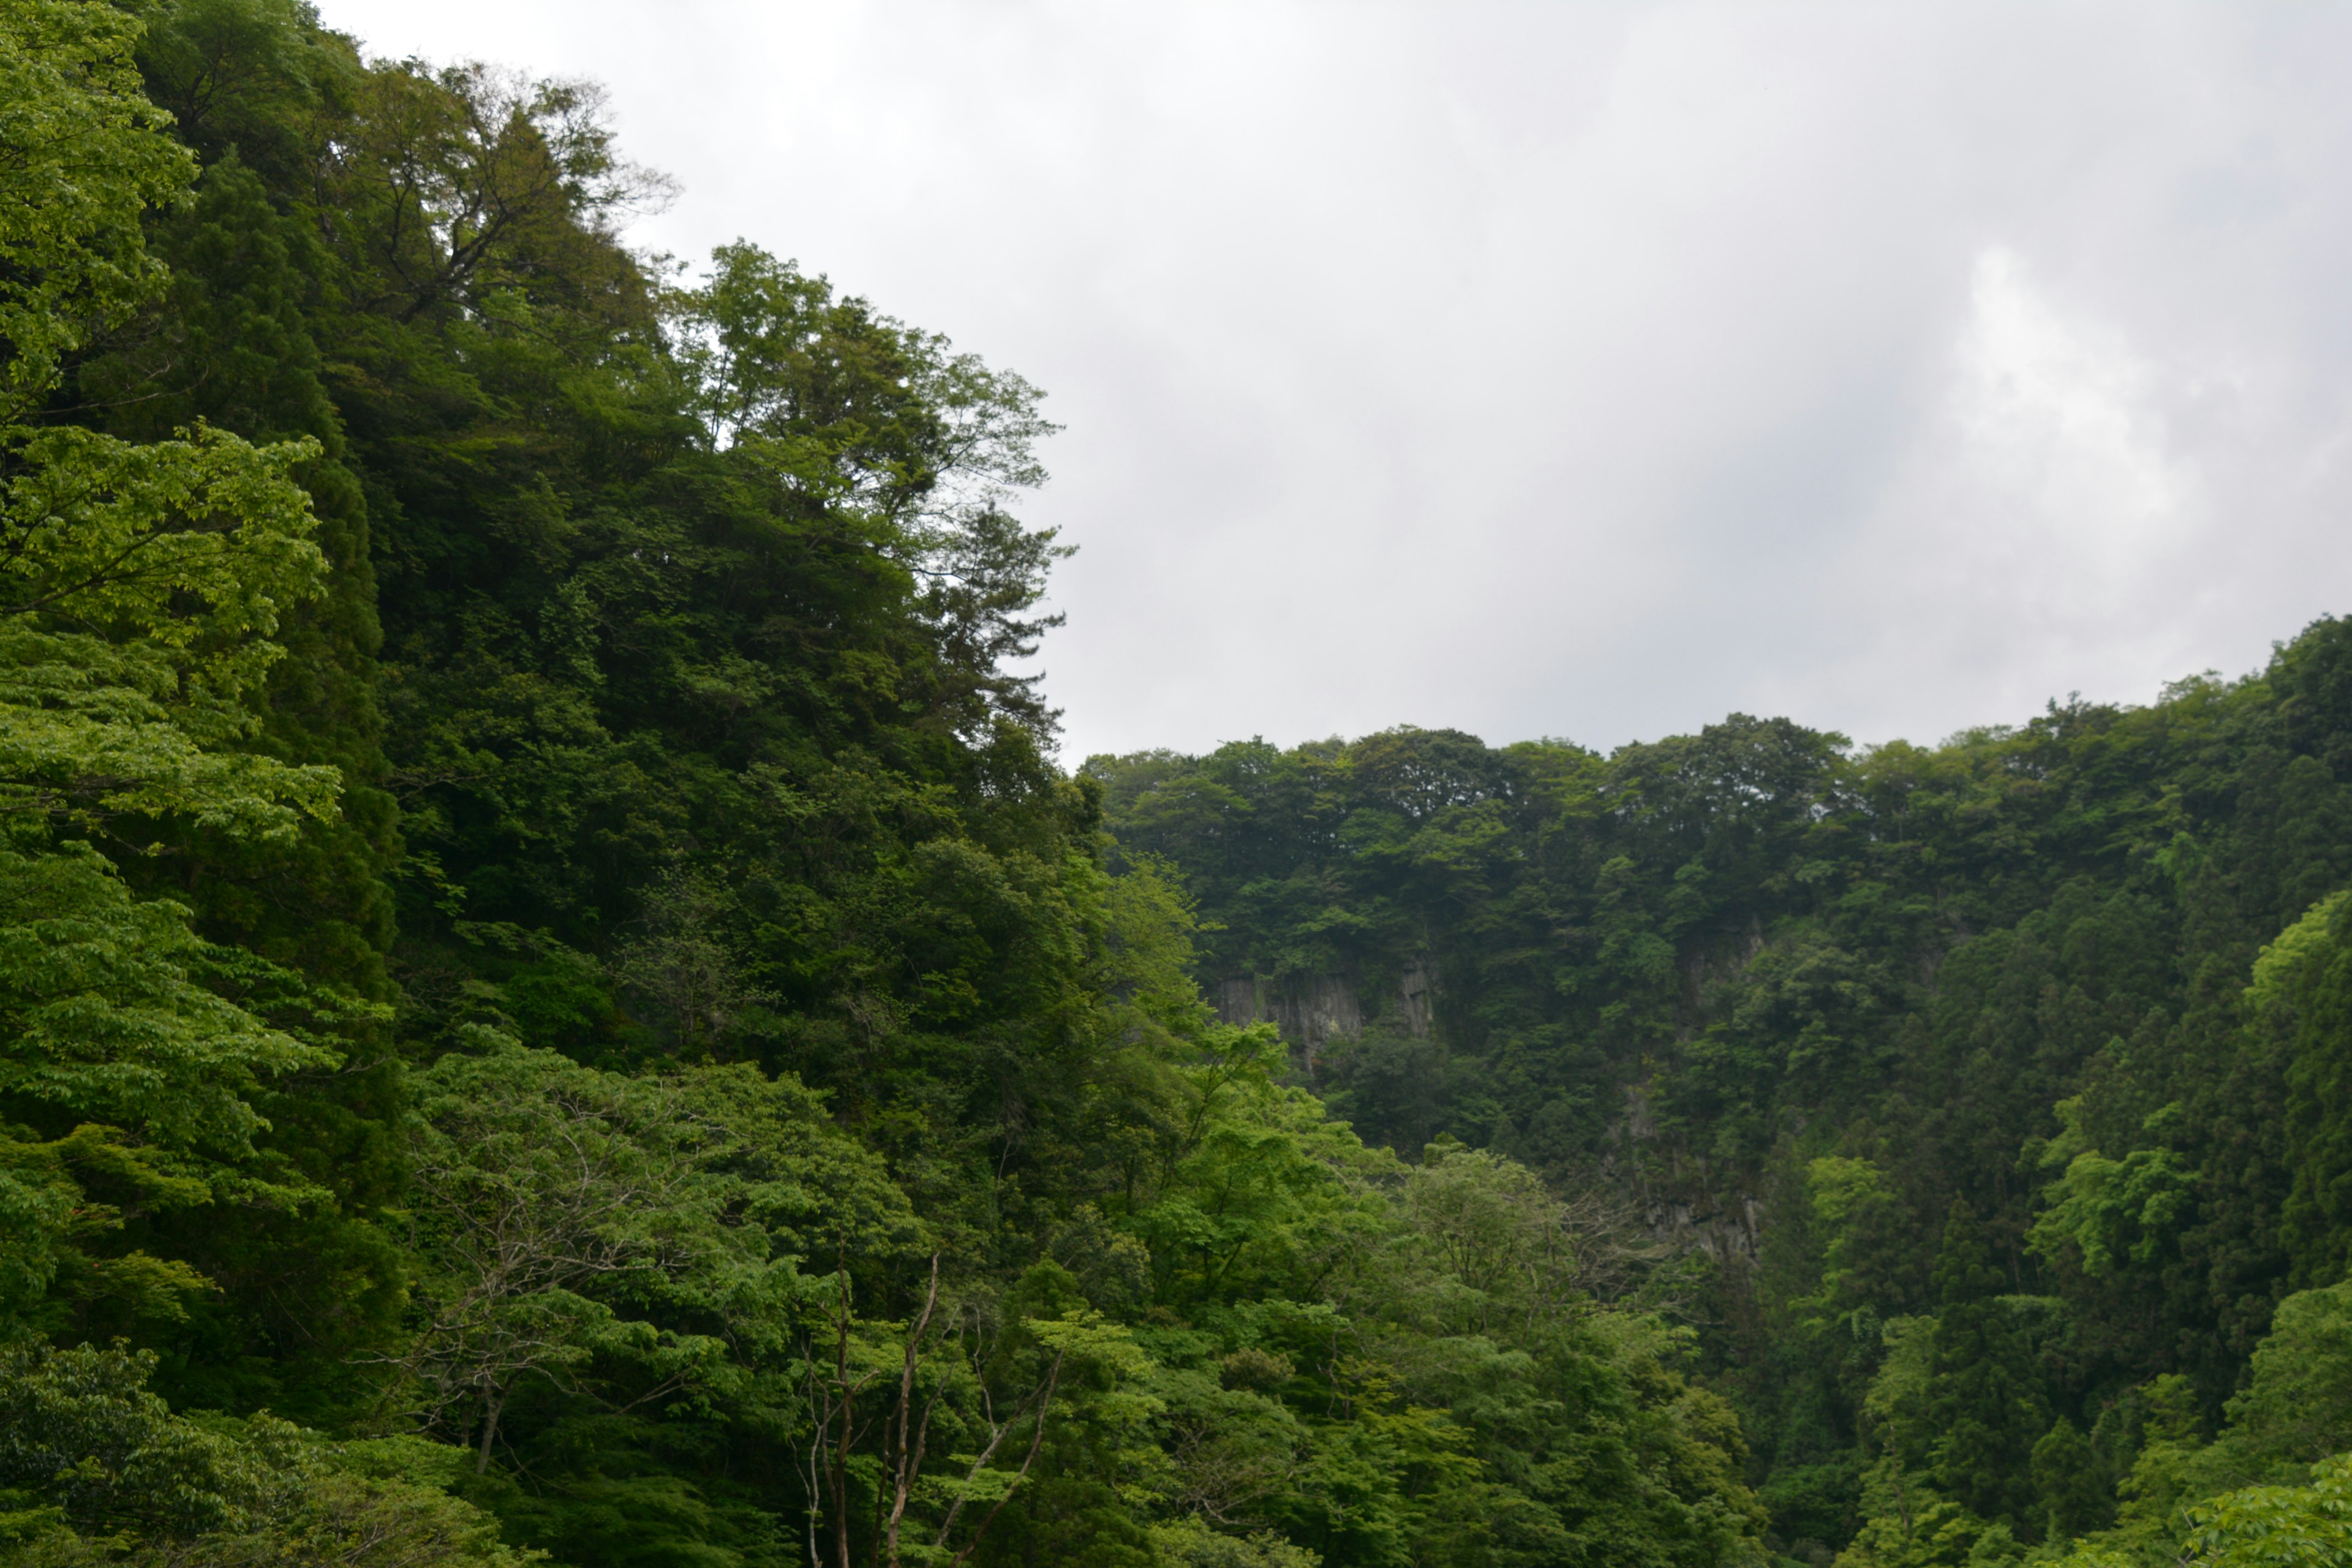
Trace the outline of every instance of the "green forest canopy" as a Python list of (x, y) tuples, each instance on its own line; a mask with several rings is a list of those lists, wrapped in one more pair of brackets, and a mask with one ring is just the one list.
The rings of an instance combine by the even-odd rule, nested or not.
[(2322, 620), (2244, 681), (2190, 680), (2144, 710), (2076, 704), (1925, 750), (1743, 718), (1613, 755), (1410, 729), (1305, 746), (1056, 762), (1054, 717), (1020, 666), (1054, 623), (1038, 609), (1058, 543), (1015, 515), (1049, 432), (1036, 389), (747, 242), (673, 272), (618, 237), (660, 179), (627, 163), (585, 84), (368, 58), (293, 0), (0, 0), (0, 1555), (36, 1564), (1181, 1565), (1184, 1567), (2352, 1563), (2352, 630)]

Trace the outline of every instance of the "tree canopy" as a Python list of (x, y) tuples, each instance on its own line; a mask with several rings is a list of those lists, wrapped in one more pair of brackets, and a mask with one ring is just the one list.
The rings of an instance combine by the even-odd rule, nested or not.
[(1220, 1023), (1196, 987), (1194, 903), (1175, 870), (1116, 861), (1097, 783), (1056, 764), (1055, 716), (1021, 665), (1055, 622), (1038, 608), (1060, 544), (1017, 519), (1050, 432), (1036, 388), (747, 241), (678, 273), (629, 249), (621, 224), (665, 184), (622, 156), (590, 85), (375, 59), (288, 0), (7, 0), (0, 312), (10, 389), (0, 435), (0, 1537), (27, 1561), (929, 1564), (1058, 1561), (1298, 1568), (1427, 1561), (1716, 1563), (1753, 1559), (1761, 1524), (1730, 1408), (1692, 1380), (1696, 1346), (1605, 1260), (1642, 1250), (1518, 1163), (1479, 1150), (1419, 1162), (1367, 1144), (1297, 1084), (1274, 1031)]
[(625, 223), (669, 187), (624, 155), (593, 84), (368, 56), (296, 0), (0, 0), (0, 1552), (10, 1563), (811, 1568), (1441, 1568), (2337, 1562), (2352, 1414), (2352, 1149), (2344, 1133), (2352, 1005), (2352, 629), (2323, 619), (2245, 680), (2192, 679), (2144, 710), (2075, 703), (1932, 747), (1879, 747), (1748, 716), (1612, 754), (1430, 731), (1094, 759), (1070, 771), (1033, 667), (1057, 539), (1020, 521), (1053, 430), (1039, 389), (747, 239), (682, 268), (630, 248)]

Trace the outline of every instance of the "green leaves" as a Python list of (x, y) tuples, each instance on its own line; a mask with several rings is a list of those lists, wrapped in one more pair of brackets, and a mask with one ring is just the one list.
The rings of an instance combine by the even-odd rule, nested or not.
[(712, 441), (780, 500), (783, 514), (803, 523), (819, 519), (864, 544), (918, 591), (911, 605), (938, 641), (947, 713), (967, 742), (982, 742), (993, 715), (1044, 731), (1052, 725), (1029, 678), (1004, 668), (1035, 654), (1039, 637), (1061, 617), (1034, 615), (1052, 563), (1071, 553), (1047, 531), (1028, 531), (1006, 510), (1018, 492), (1042, 486), (1046, 477), (1035, 447), (1056, 429), (1037, 412), (1043, 395), (1015, 374), (989, 368), (974, 355), (954, 353), (946, 338), (907, 328), (744, 241), (715, 250), (709, 279), (671, 300), (684, 363)]
[(319, 592), (323, 571), (308, 497), (289, 477), (291, 466), (317, 454), (315, 442), (259, 448), (206, 429), (184, 440), (137, 446), (68, 427), (25, 438), (0, 513), (0, 806), (96, 826), (113, 814), (176, 815), (236, 837), (289, 839), (299, 818), (330, 816), (341, 784), (337, 771), (230, 749), (256, 734), (262, 682), (284, 650), (270, 638), (285, 611)]
[(2128, 1264), (2151, 1265), (2173, 1238), (2180, 1218), (2193, 1204), (2196, 1180), (2174, 1151), (2159, 1147), (2133, 1150), (2118, 1161), (2084, 1145), (2079, 1101), (2067, 1101), (2055, 1108), (2068, 1131), (2051, 1143), (2042, 1158), (2044, 1167), (2063, 1166), (2063, 1174), (2043, 1190), (2047, 1206), (2036, 1219), (2028, 1239), (2032, 1249), (2056, 1261), (2070, 1245), (2086, 1274), (2104, 1277)]
[(145, 102), (129, 52), (137, 25), (108, 7), (12, 0), (0, 12), (0, 141), (15, 163), (0, 184), (0, 252), (10, 277), (0, 288), (0, 332), (11, 399), (0, 411), (6, 487), (0, 496), (0, 810), (97, 825), (111, 814), (179, 815), (239, 837), (289, 837), (299, 815), (327, 816), (341, 781), (331, 768), (291, 768), (264, 756), (223, 754), (256, 732), (260, 683), (282, 651), (270, 639), (289, 606), (319, 593), (323, 569), (309, 501), (289, 470), (320, 450), (311, 441), (259, 448), (212, 429), (141, 446), (70, 426), (33, 429), (17, 423), (52, 389), (63, 353), (144, 300), (161, 277), (138, 227), (143, 209), (174, 193), (193, 173), (188, 155), (161, 133), (169, 119)]
[(66, 355), (147, 300), (161, 281), (161, 267), (146, 253), (140, 226), (146, 210), (170, 200), (194, 178), (194, 159), (161, 132), (171, 119), (147, 101), (131, 54), (140, 24), (118, 9), (62, 0), (5, 0), (0, 6), (0, 426), (14, 425), (45, 399)]
[(411, 1242), (421, 1268), (415, 1291), (423, 1324), (397, 1365), (402, 1380), (387, 1393), (427, 1426), (473, 1439), (487, 1469), (506, 1402), (527, 1378), (568, 1390), (604, 1346), (670, 1349), (662, 1334), (615, 1309), (632, 1300), (662, 1297), (673, 1281), (712, 1275), (730, 1259), (764, 1260), (761, 1236), (721, 1225), (720, 1184), (696, 1158), (713, 1135), (689, 1114), (676, 1085), (604, 1074), (493, 1036), (482, 1055), (450, 1054), (423, 1076), (411, 1139)]
[(146, 1385), (156, 1358), (121, 1348), (58, 1351), (20, 1342), (0, 1349), (0, 1499), (37, 1505), (0, 1515), (0, 1550), (47, 1562), (103, 1562), (127, 1552), (163, 1555), (196, 1568), (249, 1568), (261, 1563), (341, 1563), (362, 1568), (426, 1563), (455, 1568), (521, 1568), (534, 1556), (505, 1548), (494, 1520), (441, 1489), (454, 1476), (453, 1454), (408, 1439), (331, 1448), (313, 1434), (266, 1416), (200, 1423), (175, 1415)]
[(2309, 1485), (2246, 1487), (2190, 1510), (2186, 1561), (2216, 1568), (2318, 1568), (2352, 1559), (2352, 1455), (2343, 1455), (2313, 1466)]
[(77, 1118), (110, 1121), (170, 1148), (233, 1161), (251, 1153), (253, 1134), (266, 1124), (247, 1099), (264, 1079), (308, 1066), (332, 1065), (333, 1055), (265, 1024), (194, 981), (190, 973), (205, 947), (189, 930), (184, 907), (133, 899), (111, 867), (85, 845), (70, 844), (40, 857), (0, 850), (0, 1028), (10, 1044), (0, 1062), (0, 1092), (57, 1107)]
[(142, 1540), (183, 1541), (205, 1532), (245, 1528), (279, 1500), (289, 1482), (296, 1434), (281, 1423), (263, 1423), (251, 1444), (178, 1420), (144, 1385), (155, 1359), (121, 1349), (63, 1351), (21, 1342), (0, 1349), (0, 1486), (26, 1488), (56, 1504), (72, 1527), (101, 1537), (121, 1531), (124, 1545)]
[(336, 1065), (335, 1053), (269, 1026), (200, 982), (210, 951), (190, 930), (184, 906), (134, 899), (110, 865), (84, 844), (69, 843), (43, 855), (0, 849), (0, 1097), (16, 1116), (43, 1121), (51, 1135), (20, 1124), (0, 1138), (0, 1205), (16, 1221), (0, 1253), (0, 1314), (23, 1320), (64, 1267), (71, 1294), (83, 1300), (118, 1299), (141, 1318), (181, 1317), (179, 1296), (211, 1283), (185, 1263), (113, 1250), (108, 1237), (128, 1213), (152, 1215), (226, 1200), (292, 1208), (325, 1194), (258, 1154), (254, 1141), (268, 1125), (252, 1101), (268, 1081), (300, 1068)]
[(129, 816), (254, 841), (291, 841), (301, 820), (331, 816), (341, 782), (334, 768), (291, 766), (251, 750), (281, 616), (320, 589), (324, 568), (309, 500), (290, 472), (320, 449), (308, 440), (260, 448), (209, 428), (142, 446), (75, 426), (18, 424), (54, 386), (65, 354), (146, 300), (161, 274), (142, 249), (141, 214), (184, 184), (192, 166), (142, 96), (129, 53), (136, 25), (107, 7), (11, 0), (0, 13), (0, 136), (14, 164), (0, 185), (0, 340), (9, 354), (0, 442), (0, 1105), (42, 1126), (9, 1126), (0, 1198), (22, 1224), (5, 1260), (10, 1310), (23, 1314), (62, 1271), (75, 1298), (119, 1298), (136, 1317), (180, 1316), (180, 1298), (210, 1283), (184, 1260), (108, 1249), (103, 1236), (129, 1220), (233, 1196), (250, 1205), (297, 1205), (324, 1194), (261, 1158), (255, 1141), (268, 1126), (252, 1102), (268, 1080), (339, 1058), (262, 1021), (213, 989), (213, 963), (184, 903), (139, 900), (89, 843), (50, 841), (57, 826), (107, 832)]
[(714, 433), (816, 501), (846, 503), (905, 529), (907, 542), (919, 545), (931, 527), (955, 527), (1046, 477), (1034, 448), (1056, 428), (1036, 413), (1043, 394), (1013, 374), (991, 370), (974, 356), (952, 354), (947, 340), (877, 315), (864, 300), (836, 297), (830, 283), (743, 241), (715, 250), (709, 282), (675, 301), (686, 336), (685, 362), (699, 381), (701, 404)]
[(226, 701), (247, 696), (277, 654), (266, 643), (290, 605), (319, 592), (323, 559), (308, 537), (314, 525), (308, 497), (289, 474), (294, 466), (320, 455), (319, 444), (307, 438), (257, 448), (223, 432), (202, 427), (175, 440), (135, 445), (71, 426), (25, 435), (16, 450), (0, 550), (6, 593), (0, 600), (11, 616), (64, 617), (100, 634), (145, 637), (194, 659), (197, 683), (209, 697)]

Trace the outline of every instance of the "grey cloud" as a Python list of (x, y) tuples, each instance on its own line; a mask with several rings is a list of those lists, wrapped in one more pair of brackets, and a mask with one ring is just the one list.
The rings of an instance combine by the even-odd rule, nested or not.
[(1735, 708), (1780, 712), (1873, 740), (2023, 717), (2053, 693), (2146, 700), (2163, 680), (2210, 666), (2242, 671), (2313, 615), (2352, 605), (2351, 98), (2339, 88), (2352, 13), (2319, 7), (2009, 5), (1948, 6), (774, 4), (328, 0), (327, 17), (387, 53), (488, 57), (606, 80), (635, 154), (680, 176), (687, 195), (644, 237), (687, 256), (743, 233), (1046, 385), (1066, 430), (1032, 514), (1083, 546), (1056, 592), (1071, 620), (1045, 658), (1075, 752), (1450, 722), (1499, 741), (1548, 732), (1602, 745), (1696, 726)]

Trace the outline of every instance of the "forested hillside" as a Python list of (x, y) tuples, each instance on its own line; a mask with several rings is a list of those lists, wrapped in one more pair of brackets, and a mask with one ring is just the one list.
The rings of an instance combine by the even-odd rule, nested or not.
[(1428, 731), (1065, 764), (1028, 666), (1057, 542), (1017, 519), (1050, 433), (1038, 390), (749, 241), (682, 265), (632, 250), (624, 226), (667, 188), (617, 147), (591, 86), (370, 58), (295, 0), (0, 0), (0, 1561), (75, 1565), (1285, 1568), (2352, 1563), (2352, 623), (2321, 622), (2244, 682), (2191, 681), (2144, 710), (2075, 706), (1933, 749), (1879, 748), (1748, 718), (1612, 755)]
[(1194, 989), (1191, 906), (1166, 876), (1114, 870), (1097, 785), (1056, 766), (1051, 715), (1009, 665), (1035, 646), (1053, 539), (1014, 520), (1047, 431), (1035, 390), (750, 243), (680, 268), (634, 254), (619, 226), (663, 187), (614, 146), (592, 89), (476, 69), (373, 61), (289, 0), (0, 0), (0, 1552), (23, 1563), (742, 1565), (1717, 1563), (1754, 1561), (1764, 1525), (1730, 1406), (1696, 1384), (1691, 1331), (1620, 1292), (1607, 1231), (1521, 1164), (1479, 1151), (1409, 1161), (1366, 1143), (1292, 1084), (1272, 1030), (1222, 1026)]
[(2324, 621), (2281, 648), (2259, 677), (2186, 681), (2146, 710), (2065, 704), (2017, 727), (1866, 750), (1788, 722), (1736, 716), (1698, 734), (1598, 755), (1561, 742), (1490, 748), (1462, 733), (1410, 730), (1291, 749), (1234, 743), (1202, 758), (1156, 752), (1088, 763), (1125, 862), (1173, 875), (1202, 915), (1202, 975), (1231, 1016), (1279, 1018), (1295, 1039), (1297, 1073), (1369, 1142), (1408, 1156), (1468, 1143), (1521, 1161), (1563, 1190), (1615, 1196), (1663, 1252), (1683, 1257), (1706, 1382), (1738, 1407), (1776, 1552), (1847, 1564), (2001, 1562), (2090, 1536), (2082, 1562), (2171, 1562), (2184, 1539), (2243, 1524), (2194, 1510), (2251, 1483), (2297, 1488), (2259, 1501), (2334, 1542), (2315, 1557), (2209, 1541), (2197, 1561), (2347, 1562), (2341, 1468), (2313, 1489), (2309, 1467), (2352, 1446), (2352, 916), (2342, 917), (2352, 847), (2352, 623)]

